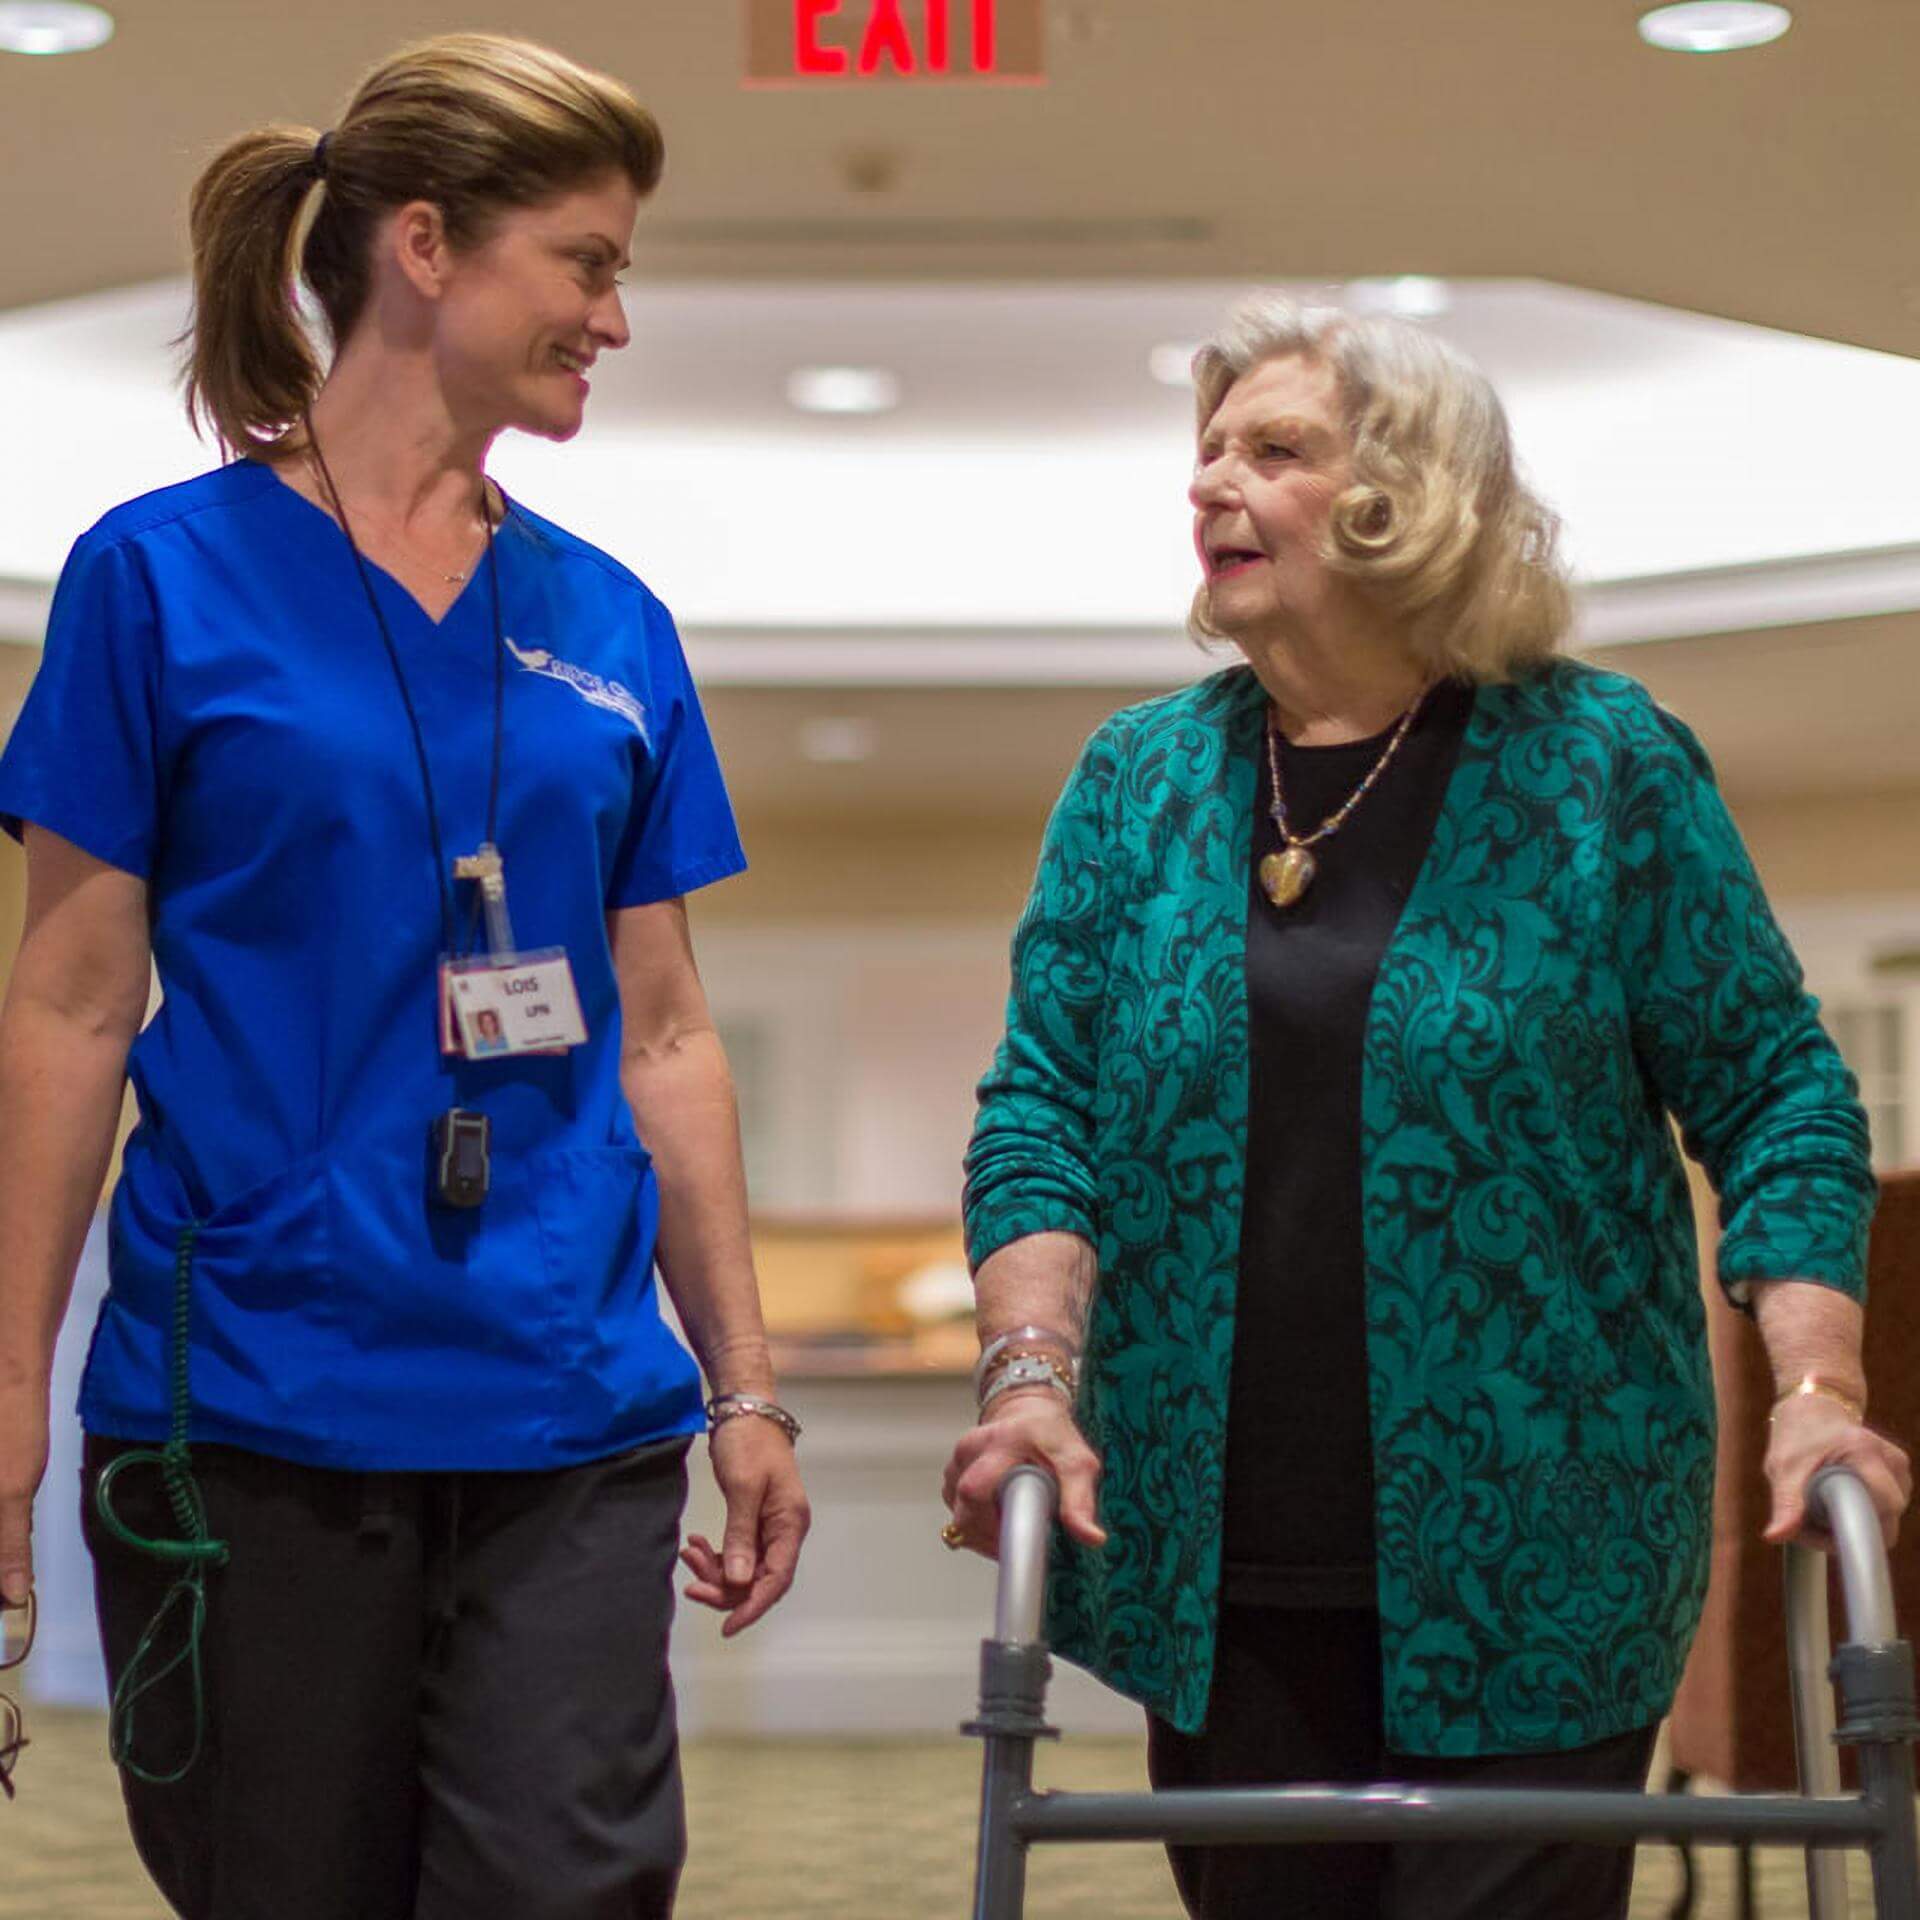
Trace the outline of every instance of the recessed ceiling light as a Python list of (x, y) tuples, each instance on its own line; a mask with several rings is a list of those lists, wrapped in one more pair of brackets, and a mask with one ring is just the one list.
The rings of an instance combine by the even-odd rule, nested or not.
[(819, 716), (804, 721), (799, 731), (801, 752), (807, 760), (820, 764), (854, 764), (871, 758), (877, 745), (877, 733), (872, 720), (857, 716)]
[(897, 376), (884, 369), (838, 366), (800, 368), (789, 376), (786, 389), (790, 404), (803, 411), (834, 414), (874, 414), (891, 410), (900, 402), (901, 386)]
[(1664, 5), (1641, 15), (1638, 32), (1647, 43), (1668, 50), (1695, 53), (1714, 53), (1763, 45), (1781, 37), (1793, 23), (1789, 8), (1759, 0), (1687, 0), (1682, 4)]
[(1192, 386), (1192, 362), (1200, 344), (1192, 341), (1175, 341), (1159, 344), (1152, 348), (1149, 357), (1149, 370), (1156, 381), (1167, 386), (1184, 389)]
[(113, 36), (115, 23), (111, 15), (100, 8), (67, 0), (8, 0), (0, 6), (0, 51), (34, 55), (50, 55), (89, 51), (102, 45)]
[(1343, 299), (1349, 311), (1372, 315), (1387, 315), (1408, 319), (1435, 319), (1451, 311), (1454, 297), (1446, 280), (1424, 275), (1400, 275), (1357, 279), (1345, 284)]

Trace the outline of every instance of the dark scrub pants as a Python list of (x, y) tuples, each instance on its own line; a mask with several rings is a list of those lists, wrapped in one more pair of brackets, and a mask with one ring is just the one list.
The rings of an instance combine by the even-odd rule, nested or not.
[[(1400, 1755), (1383, 1750), (1378, 1615), (1362, 1607), (1307, 1610), (1228, 1606), (1223, 1610), (1207, 1727), (1199, 1736), (1184, 1736), (1156, 1716), (1149, 1716), (1149, 1772), (1155, 1789), (1384, 1781), (1483, 1788), (1643, 1788), (1657, 1729), (1650, 1726), (1581, 1749), (1453, 1760)], [(1195, 1920), (1469, 1920), (1625, 1920), (1634, 1854), (1630, 1848), (1492, 1842), (1167, 1848), (1181, 1900)]]
[[(201, 1759), (178, 1785), (152, 1785), (121, 1772), (135, 1844), (159, 1887), (185, 1920), (650, 1920), (670, 1914), (686, 1842), (667, 1646), (689, 1441), (678, 1437), (585, 1466), (542, 1472), (361, 1474), (315, 1469), (232, 1448), (200, 1446), (193, 1453), (213, 1535), (232, 1544), (231, 1562), (209, 1575), (205, 1656), (209, 1733)], [(122, 1444), (90, 1437), (82, 1499), (109, 1676), (118, 1681), (171, 1582), (170, 1571), (107, 1535), (94, 1512), (93, 1480)], [(140, 1702), (132, 1757), (150, 1772), (167, 1772), (191, 1744), (191, 1687), (183, 1669)], [(118, 1512), (138, 1533), (174, 1537), (158, 1471), (136, 1466), (116, 1484)]]

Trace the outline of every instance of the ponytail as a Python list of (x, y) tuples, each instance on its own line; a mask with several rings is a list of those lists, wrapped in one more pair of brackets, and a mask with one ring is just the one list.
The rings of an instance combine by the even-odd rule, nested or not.
[(286, 125), (276, 125), (241, 136), (226, 147), (200, 175), (190, 198), (193, 304), (186, 354), (185, 389), (189, 421), (210, 431), (226, 453), (241, 456), (277, 439), (303, 414), (319, 390), (323, 372), (296, 308), (297, 263), (295, 241), (306, 199), (321, 175), (315, 161), (316, 133)]

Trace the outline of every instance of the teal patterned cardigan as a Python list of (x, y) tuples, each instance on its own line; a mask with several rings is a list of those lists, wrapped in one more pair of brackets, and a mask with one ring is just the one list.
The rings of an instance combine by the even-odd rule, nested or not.
[[(1559, 660), (1514, 683), (1481, 686), (1423, 868), (1380, 967), (1365, 1030), (1362, 1111), (1365, 1296), (1386, 1739), (1393, 1751), (1455, 1756), (1572, 1747), (1653, 1722), (1669, 1705), (1705, 1591), (1713, 1478), (1714, 1412), (1689, 1191), (1666, 1117), (1673, 1114), (1720, 1196), (1722, 1284), (1791, 1276), (1861, 1295), (1873, 1189), (1864, 1117), (1693, 738), (1630, 679)], [(1047, 1631), (1056, 1649), (1189, 1732), (1204, 1725), (1218, 1606), (1225, 1423), (1234, 1332), (1248, 1099), (1245, 916), (1264, 693), (1240, 666), (1114, 717), (1091, 738), (1056, 808), (1015, 942), (1007, 1034), (982, 1085), (964, 1198), (970, 1260), (1044, 1229), (1084, 1236), (1099, 1254), (1079, 1417), (1105, 1463), (1102, 1549), (1056, 1541)], [(1286, 1356), (1274, 1355), (1272, 1391), (1287, 1391)]]

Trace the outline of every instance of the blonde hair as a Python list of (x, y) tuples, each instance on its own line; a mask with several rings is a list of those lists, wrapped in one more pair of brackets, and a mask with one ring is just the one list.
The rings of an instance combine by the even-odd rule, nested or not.
[[(318, 158), (316, 131), (278, 123), (233, 139), (200, 174), (189, 201), (194, 303), (186, 335), (185, 393), (189, 420), (210, 429), (226, 452), (247, 454), (281, 439), (313, 400), (325, 375), (296, 309), (296, 276), (312, 290), (337, 353), (359, 320), (370, 292), (372, 232), (384, 214), (417, 199), (439, 207), (452, 245), (465, 251), (483, 243), (503, 210), (540, 204), (611, 172), (623, 173), (643, 197), (656, 186), (665, 154), (658, 126), (623, 85), (530, 42), (485, 33), (443, 35), (405, 48), (381, 64), (361, 84)], [(317, 184), (321, 189), (309, 220), (306, 205)]]
[[(1404, 625), (1411, 651), (1435, 673), (1479, 681), (1508, 680), (1556, 650), (1571, 624), (1571, 596), (1557, 546), (1560, 522), (1517, 473), (1505, 411), (1487, 377), (1465, 357), (1415, 322), (1304, 306), (1284, 296), (1259, 293), (1242, 302), (1193, 359), (1199, 433), (1204, 430), (1233, 384), (1265, 362), (1297, 355), (1329, 369), (1342, 401), (1354, 482), (1332, 502), (1323, 560)], [(1192, 602), (1189, 629), (1202, 641), (1223, 638), (1208, 622), (1205, 585)]]

